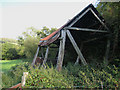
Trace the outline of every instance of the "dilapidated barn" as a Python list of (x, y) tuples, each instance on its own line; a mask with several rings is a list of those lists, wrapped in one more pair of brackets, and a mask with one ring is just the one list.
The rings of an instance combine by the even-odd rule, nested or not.
[[(105, 56), (105, 59), (107, 62), (109, 49), (110, 45), (110, 42), (108, 38), (109, 34), (109, 30), (105, 24), (105, 22), (101, 15), (98, 12), (95, 7), (91, 4), (85, 8), (78, 14), (70, 20), (64, 25), (59, 29), (48, 36), (42, 39), (41, 40), (38, 46), (38, 48), (32, 63), (32, 65), (34, 65), (37, 57), (38, 57), (38, 52), (42, 53), (42, 49), (45, 49), (46, 47), (46, 52), (44, 56), (44, 59), (42, 64), (43, 66), (46, 62), (48, 58), (49, 50), (51, 48), (58, 48), (58, 53), (56, 53), (56, 57), (55, 58), (57, 66), (56, 67), (59, 72), (62, 68), (62, 67), (64, 60), (68, 53), (72, 53), (67, 57), (72, 57), (72, 60), (74, 60), (75, 64), (80, 63), (79, 60), (81, 60), (81, 62), (83, 65), (87, 65), (88, 60), (86, 59), (89, 53), (87, 53), (87, 50), (91, 47), (87, 48), (87, 43), (89, 43), (89, 45), (93, 46), (94, 43), (94, 46), (92, 49), (92, 52), (96, 52), (94, 53), (100, 52), (100, 48), (98, 51), (95, 51), (94, 47), (95, 47), (99, 46), (100, 43), (101, 45), (103, 41), (106, 42), (106, 45), (103, 46), (105, 50), (105, 53), (100, 54), (101, 56)], [(55, 44), (57, 46), (55, 47), (51, 47), (51, 44)], [(94, 55), (93, 56), (94, 58)]]

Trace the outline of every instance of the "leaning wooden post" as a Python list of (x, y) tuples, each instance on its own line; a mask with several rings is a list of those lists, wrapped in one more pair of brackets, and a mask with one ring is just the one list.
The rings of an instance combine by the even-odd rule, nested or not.
[(109, 53), (110, 47), (110, 41), (108, 37), (107, 44), (105, 55), (105, 66), (109, 65), (108, 64)]
[[(74, 65), (80, 64), (79, 63), (79, 59), (80, 59), (78, 55), (76, 61)], [(82, 52), (83, 44), (83, 43), (81, 43), (80, 49)]]
[(45, 57), (43, 61), (42, 67), (45, 66), (46, 61), (47, 61), (49, 49), (49, 46), (47, 46)]
[(26, 78), (28, 74), (28, 72), (23, 72), (22, 80), (21, 84), (22, 88), (25, 84)]
[(80, 50), (76, 43), (69, 30), (67, 30), (67, 34), (73, 46), (77, 53), (83, 64), (83, 65), (87, 65), (87, 63)]
[(36, 53), (33, 60), (32, 65), (34, 66), (36, 59), (38, 55), (39, 49), (41, 47), (38, 46)]
[(62, 67), (64, 56), (65, 43), (66, 37), (66, 30), (62, 30), (61, 33), (61, 37), (59, 49), (58, 58), (57, 63), (57, 67), (56, 67), (58, 71), (61, 71), (62, 69)]

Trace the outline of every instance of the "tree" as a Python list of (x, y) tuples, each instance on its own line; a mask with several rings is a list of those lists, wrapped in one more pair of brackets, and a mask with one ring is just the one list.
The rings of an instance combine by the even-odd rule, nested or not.
[(27, 31), (25, 32), (23, 32), (23, 36), (19, 36), (18, 39), (18, 43), (22, 46), (24, 47), (25, 53), (28, 59), (29, 58), (33, 58), (34, 55), (36, 51), (37, 47), (38, 44), (40, 40), (58, 29), (54, 28), (52, 28), (50, 29), (45, 26), (41, 29), (40, 30), (33, 27), (31, 27), (27, 28)]
[(120, 12), (120, 2), (100, 2), (97, 6), (98, 11), (101, 13), (105, 20), (108, 27), (109, 27), (111, 34), (111, 58), (120, 58), (120, 52), (119, 54), (120, 48), (120, 47), (117, 46), (120, 46), (120, 31), (119, 33), (120, 29), (120, 14), (119, 16)]

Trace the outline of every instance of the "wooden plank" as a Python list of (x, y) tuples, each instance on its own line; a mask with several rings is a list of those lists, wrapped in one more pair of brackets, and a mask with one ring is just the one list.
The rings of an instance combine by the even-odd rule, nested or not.
[(100, 30), (93, 29), (83, 28), (71, 27), (65, 27), (65, 29), (69, 29), (76, 30), (84, 31), (97, 32), (108, 33), (108, 31)]
[(87, 63), (80, 50), (76, 43), (69, 30), (67, 30), (67, 34), (73, 46), (77, 53), (83, 64), (83, 65), (87, 65)]
[(37, 57), (38, 55), (38, 54), (40, 47), (38, 46), (36, 53), (33, 60), (32, 65), (34, 65)]
[(45, 57), (43, 61), (42, 68), (44, 66), (45, 68), (45, 64), (47, 60), (49, 51), (49, 46), (47, 46)]
[(61, 71), (62, 69), (62, 67), (64, 56), (65, 43), (66, 39), (66, 30), (62, 30), (61, 33), (61, 38), (64, 38), (60, 40), (59, 52), (58, 57), (57, 63), (57, 67), (56, 67), (58, 71)]
[(21, 88), (21, 83), (19, 83), (7, 89), (8, 90), (14, 90), (16, 88)]

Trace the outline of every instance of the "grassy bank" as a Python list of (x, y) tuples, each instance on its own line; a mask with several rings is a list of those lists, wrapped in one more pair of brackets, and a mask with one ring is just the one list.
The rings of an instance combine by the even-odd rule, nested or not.
[[(7, 73), (10, 69), (11, 67), (16, 65), (19, 64), (20, 64), (26, 61), (28, 62), (28, 59), (17, 59), (15, 60), (0, 60), (0, 64), (3, 66), (0, 68), (0, 72), (1, 71), (5, 73)], [(30, 60), (29, 60), (30, 62), (32, 61)]]

